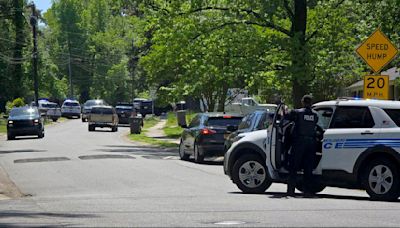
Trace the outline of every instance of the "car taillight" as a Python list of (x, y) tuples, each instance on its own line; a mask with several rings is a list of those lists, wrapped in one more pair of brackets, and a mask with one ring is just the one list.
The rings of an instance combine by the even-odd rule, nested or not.
[(201, 129), (200, 134), (203, 135), (211, 135), (216, 133), (216, 131), (211, 129), (205, 128), (203, 129)]
[(232, 118), (232, 116), (228, 115), (224, 115), (223, 118), (228, 119)]

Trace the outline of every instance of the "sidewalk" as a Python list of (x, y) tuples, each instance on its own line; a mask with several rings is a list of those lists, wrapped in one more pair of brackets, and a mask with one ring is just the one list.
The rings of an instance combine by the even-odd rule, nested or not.
[(179, 144), (180, 143), (180, 139), (168, 138), (167, 137), (164, 132), (163, 129), (165, 127), (167, 120), (165, 119), (161, 119), (156, 125), (146, 130), (145, 134), (148, 138), (149, 137), (159, 140), (167, 141), (173, 143)]

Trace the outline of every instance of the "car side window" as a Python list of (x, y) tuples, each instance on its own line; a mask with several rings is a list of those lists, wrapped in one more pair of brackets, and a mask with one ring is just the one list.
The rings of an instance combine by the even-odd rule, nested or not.
[(239, 131), (241, 129), (245, 129), (246, 127), (246, 122), (250, 115), (246, 115), (245, 118), (244, 116), (241, 122), (238, 127)]
[(372, 128), (375, 124), (372, 116), (368, 107), (337, 107), (334, 114), (332, 122), (330, 128)]
[(333, 112), (332, 108), (316, 108), (315, 111), (317, 112), (318, 116), (318, 121), (317, 125), (324, 129), (327, 129), (329, 127), (329, 123), (330, 123), (332, 118)]
[(196, 115), (192, 120), (189, 125), (189, 128), (193, 128), (194, 127), (199, 126), (200, 122), (200, 115)]
[(254, 115), (255, 114), (248, 114), (250, 115), (246, 115), (242, 120), (238, 128), (239, 129), (245, 129), (250, 128), (251, 124), (251, 121)]
[(261, 130), (266, 129), (268, 125), (267, 118), (267, 113), (263, 113), (260, 117), (259, 122), (258, 120), (258, 124), (256, 128), (257, 130)]

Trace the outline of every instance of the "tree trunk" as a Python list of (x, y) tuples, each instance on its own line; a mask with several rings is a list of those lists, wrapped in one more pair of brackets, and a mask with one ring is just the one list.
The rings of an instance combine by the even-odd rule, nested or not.
[(13, 0), (13, 6), (15, 10), (14, 22), (15, 28), (15, 41), (13, 57), (14, 61), (17, 62), (14, 66), (12, 76), (14, 98), (21, 97), (23, 89), (21, 88), (23, 75), (22, 66), (22, 59), (23, 55), (22, 55), (24, 40), (24, 26), (23, 5), (23, 0)]
[(292, 23), (292, 28), (293, 36), (291, 39), (291, 44), (292, 78), (292, 96), (293, 104), (295, 108), (301, 107), (301, 99), (304, 94), (308, 91), (307, 78), (308, 74), (307, 65), (308, 51), (306, 47), (306, 41), (307, 17), (307, 0), (294, 0), (294, 17)]
[(228, 86), (226, 82), (225, 85), (224, 83), (221, 89), (222, 90), (220, 95), (219, 98), (217, 111), (220, 112), (224, 112), (226, 99), (227, 97)]

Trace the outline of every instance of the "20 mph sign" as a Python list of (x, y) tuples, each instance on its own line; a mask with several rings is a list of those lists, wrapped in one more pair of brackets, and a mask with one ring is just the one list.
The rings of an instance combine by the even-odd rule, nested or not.
[(369, 99), (378, 99), (385, 100), (389, 99), (389, 76), (387, 75), (366, 75), (368, 76), (364, 76), (364, 98)]
[(397, 48), (390, 41), (383, 33), (379, 28), (355, 50), (359, 55), (371, 68), (375, 73), (379, 73), (382, 69), (385, 66), (394, 59), (398, 52)]

